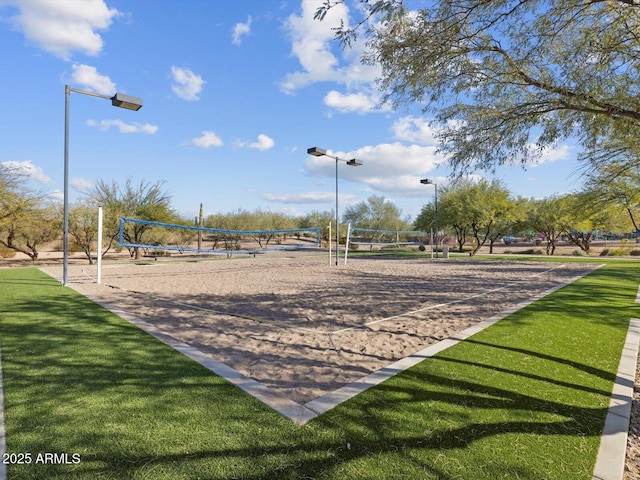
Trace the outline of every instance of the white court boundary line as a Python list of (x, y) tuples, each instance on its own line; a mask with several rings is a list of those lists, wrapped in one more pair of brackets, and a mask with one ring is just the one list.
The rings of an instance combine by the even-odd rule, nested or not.
[[(509, 284), (465, 297), (449, 302), (432, 305), (419, 309), (399, 314), (376, 320), (357, 326), (345, 328), (340, 330), (329, 332), (331, 334), (336, 334), (354, 330), (391, 320), (438, 308), (445, 307), (459, 303), (462, 303), (471, 299), (485, 296), (510, 287), (522, 282), (517, 281), (509, 283)], [(565, 263), (541, 272), (536, 273), (526, 278), (534, 278), (551, 272), (559, 268), (565, 267)]]
[(205, 367), (256, 398), (296, 424), (302, 426), (314, 418), (372, 387), (388, 379), (485, 329), (509, 315), (601, 268), (602, 264), (591, 271), (581, 274), (536, 295), (486, 320), (480, 322), (452, 336), (378, 370), (364, 377), (305, 404), (297, 403), (280, 393), (243, 374), (197, 349), (175, 338), (153, 325), (138, 319), (134, 315), (98, 298), (92, 294), (85, 293), (80, 285), (69, 284), (74, 290), (122, 318), (126, 320)]
[[(523, 281), (514, 281), (503, 286), (481, 292), (449, 302), (432, 305), (418, 309), (394, 315), (355, 326), (332, 331), (326, 331), (292, 325), (288, 323), (275, 320), (262, 319), (258, 317), (222, 311), (199, 306), (174, 300), (149, 293), (126, 289), (115, 285), (105, 284), (105, 286), (128, 293), (144, 296), (178, 306), (216, 314), (217, 315), (225, 315), (294, 330), (323, 335), (334, 335), (368, 327), (380, 323), (395, 319), (413, 315), (422, 312), (465, 302), (472, 299), (486, 296), (493, 293), (509, 288), (514, 285), (520, 284)], [(546, 270), (531, 275), (526, 278), (533, 278), (547, 274), (566, 266), (566, 264), (560, 264)], [(82, 269), (82, 273), (89, 278), (93, 278)]]

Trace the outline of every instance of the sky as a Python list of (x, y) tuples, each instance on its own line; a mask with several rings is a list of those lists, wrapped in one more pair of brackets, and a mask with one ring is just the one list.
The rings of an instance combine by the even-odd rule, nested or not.
[[(433, 132), (419, 105), (406, 105), (395, 111), (381, 103), (375, 82), (380, 69), (360, 63), (361, 43), (345, 50), (335, 41), (333, 28), (343, 22), (350, 26), (357, 17), (356, 2), (334, 8), (322, 22), (312, 18), (321, 0), (0, 0), (0, 87), (2, 91), (0, 163), (18, 168), (29, 175), (31, 186), (56, 198), (63, 198), (65, 86), (110, 96), (117, 92), (143, 99), (143, 107), (137, 112), (112, 107), (110, 101), (74, 92), (69, 95), (69, 201), (76, 202), (100, 179), (109, 182), (163, 182), (163, 189), (171, 195), (172, 206), (186, 218), (196, 217), (201, 203), (206, 214), (258, 209), (296, 215), (335, 209), (336, 162), (333, 158), (308, 156), (307, 149), (316, 146), (341, 159), (357, 158), (363, 165), (355, 168), (338, 161), (339, 212), (374, 195), (383, 196), (401, 209), (403, 217), (415, 219), (424, 204), (433, 201), (434, 186), (420, 184), (419, 179), (429, 178), (445, 186), (452, 171), (438, 154)], [(478, 172), (482, 177), (501, 179), (514, 195), (537, 198), (574, 191), (580, 187), (575, 146), (567, 142), (545, 153), (537, 165), (501, 167), (493, 174)]]

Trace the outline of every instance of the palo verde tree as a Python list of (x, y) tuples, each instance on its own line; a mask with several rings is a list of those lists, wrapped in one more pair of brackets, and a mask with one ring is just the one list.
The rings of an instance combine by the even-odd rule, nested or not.
[(569, 223), (570, 214), (567, 210), (567, 204), (563, 197), (557, 196), (553, 196), (542, 199), (531, 201), (528, 208), (527, 223), (533, 231), (542, 235), (546, 243), (546, 255), (553, 255), (564, 231), (565, 226)]
[[(460, 178), (448, 186), (439, 188), (439, 203), (438, 208), (439, 226), (448, 227), (454, 231), (459, 250), (461, 253), (469, 237), (473, 238), (475, 244), (470, 254), (474, 255), (488, 240), (491, 244), (497, 238), (507, 233), (511, 222), (515, 222), (514, 210), (515, 204), (508, 189), (498, 180), (491, 181), (484, 179), (475, 180), (468, 178)], [(430, 204), (425, 206), (417, 220), (416, 225), (430, 227), (434, 215), (433, 206)]]
[(638, 231), (638, 214), (640, 210), (640, 165), (628, 158), (625, 162), (605, 163), (595, 163), (586, 176), (585, 188), (590, 192), (592, 200), (602, 206), (611, 206), (625, 211), (633, 227), (634, 231)]
[(59, 208), (44, 195), (30, 190), (26, 184), (26, 178), (18, 169), (0, 163), (0, 246), (25, 254), (33, 260), (38, 258), (40, 246), (57, 238), (62, 230), (61, 217)]
[[(409, 11), (402, 0), (359, 0), (359, 8), (351, 9), (356, 18), (354, 23), (342, 25), (337, 31), (337, 38), (346, 45), (361, 36), (368, 42), (362, 62), (381, 66), (379, 88), (392, 105), (418, 104), (439, 129), (440, 149), (447, 154), (453, 168), (461, 173), (517, 162), (524, 164), (534, 161), (545, 149), (568, 137), (578, 138), (585, 147), (597, 149), (608, 145), (625, 152), (637, 153), (640, 128), (640, 2), (633, 0), (432, 0), (424, 9)], [(332, 7), (347, 0), (326, 0), (315, 14), (320, 21)]]
[(563, 230), (568, 240), (580, 248), (585, 254), (589, 254), (591, 243), (598, 231), (608, 231), (614, 226), (615, 216), (614, 212), (615, 208), (610, 204), (600, 203), (592, 191), (585, 190), (580, 192), (566, 195), (562, 198), (563, 210), (568, 213), (563, 218), (564, 221)]
[[(87, 193), (89, 200), (96, 205), (102, 205), (104, 210), (104, 234), (113, 241), (119, 236), (119, 218), (128, 217), (159, 222), (169, 222), (177, 217), (171, 207), (169, 194), (163, 190), (163, 180), (153, 183), (141, 181), (136, 185), (130, 177), (122, 186), (115, 181), (108, 183), (102, 180), (98, 180), (92, 190)], [(143, 243), (143, 237), (146, 231), (150, 228), (149, 225), (133, 224), (123, 232), (124, 240), (129, 243), (139, 244)], [(133, 248), (129, 250), (136, 259), (140, 258), (139, 248)]]
[(347, 222), (351, 222), (353, 227), (365, 228), (379, 230), (405, 230), (409, 228), (409, 222), (401, 218), (402, 212), (394, 203), (388, 200), (383, 196), (372, 195), (367, 200), (346, 208), (343, 217), (343, 221)]
[(98, 231), (98, 217), (97, 206), (90, 201), (85, 199), (73, 204), (69, 210), (69, 233), (72, 237), (76, 245), (78, 245), (87, 258), (90, 264), (93, 264), (92, 250), (97, 243)]
[(297, 228), (321, 227), (321, 238), (323, 242), (329, 242), (329, 225), (335, 218), (335, 210), (318, 211), (315, 210), (299, 218), (297, 222)]

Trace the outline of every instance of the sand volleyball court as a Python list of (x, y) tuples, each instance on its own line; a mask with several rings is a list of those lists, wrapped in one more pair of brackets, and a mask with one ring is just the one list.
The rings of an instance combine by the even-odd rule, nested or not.
[[(179, 340), (300, 404), (307, 403), (459, 332), (553, 287), (570, 281), (594, 269), (595, 265), (567, 263), (437, 260), (414, 258), (350, 258), (347, 265), (329, 265), (326, 256), (302, 254), (182, 261), (122, 263), (103, 265), (101, 285), (94, 283), (95, 266), (70, 265), (69, 279), (74, 288), (96, 300), (113, 306)], [(61, 277), (60, 267), (46, 267), (45, 271), (57, 278)]]

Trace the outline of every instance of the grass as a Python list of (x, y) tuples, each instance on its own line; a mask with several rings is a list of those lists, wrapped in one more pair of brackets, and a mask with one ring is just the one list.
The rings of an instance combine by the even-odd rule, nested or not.
[(134, 327), (34, 269), (0, 269), (0, 326), (8, 452), (51, 453), (80, 454), (80, 463), (67, 465), (43, 464), (9, 465), (7, 477), (18, 479), (274, 479), (482, 479), (590, 479), (629, 318), (640, 314), (634, 301), (640, 279), (639, 262), (611, 260), (605, 267), (512, 315), (484, 331), (322, 415), (300, 428), (233, 386)]

